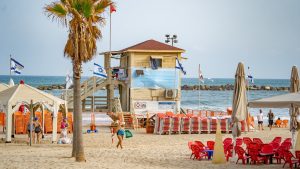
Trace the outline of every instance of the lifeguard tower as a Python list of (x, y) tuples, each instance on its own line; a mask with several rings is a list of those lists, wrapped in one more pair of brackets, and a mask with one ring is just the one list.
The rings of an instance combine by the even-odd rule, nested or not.
[[(133, 112), (136, 114), (143, 114), (145, 117), (147, 112), (152, 113), (171, 111), (177, 113), (180, 109), (181, 87), (181, 71), (176, 68), (177, 60), (181, 62), (184, 50), (170, 45), (153, 40), (148, 40), (118, 51), (105, 52), (100, 54), (104, 56), (104, 64), (107, 74), (107, 79), (99, 79), (94, 77), (82, 83), (82, 91), (83, 109), (85, 109), (87, 100), (91, 99), (92, 91), (96, 91), (105, 88), (107, 91), (107, 97), (95, 97), (96, 100), (92, 100), (91, 103), (95, 102), (95, 111), (112, 112), (113, 108), (113, 104), (115, 97), (115, 91), (118, 91), (121, 107), (124, 112)], [(117, 59), (119, 64), (118, 66), (112, 67), (112, 59)], [(72, 109), (72, 93), (68, 100), (70, 109)]]

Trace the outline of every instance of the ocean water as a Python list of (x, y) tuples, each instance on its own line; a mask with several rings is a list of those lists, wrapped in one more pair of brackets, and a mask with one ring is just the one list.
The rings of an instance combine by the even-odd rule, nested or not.
[[(183, 90), (182, 93), (181, 103), (181, 107), (185, 109), (195, 109), (216, 110), (220, 110), (225, 111), (227, 107), (231, 107), (232, 101), (233, 91), (189, 91)], [(28, 84), (35, 87), (42, 85), (65, 84), (65, 77), (61, 76), (13, 76), (13, 80), (17, 83), (21, 80), (23, 80)], [(265, 85), (263, 86), (285, 87), (289, 87), (289, 79), (255, 79), (254, 84), (260, 86)], [(249, 91), (247, 95), (248, 95), (248, 100), (252, 100), (283, 94), (288, 92), (282, 91)], [(205, 79), (204, 84), (211, 85), (219, 85), (234, 84), (234, 79), (224, 78), (217, 78), (213, 79)], [(272, 109), (275, 115), (275, 118), (280, 117), (284, 119), (289, 117), (288, 109)], [(182, 78), (182, 85), (198, 85), (199, 83), (197, 78)], [(0, 75), (0, 83), (9, 83), (9, 76), (4, 75)], [(60, 90), (54, 90), (50, 91), (45, 91), (57, 96), (58, 96), (63, 92)], [(259, 110), (257, 109), (250, 109), (250, 113), (255, 116), (256, 116)], [(102, 95), (106, 92), (100, 91), (95, 94), (98, 95)], [(262, 109), (265, 115), (266, 115), (269, 109)], [(89, 77), (83, 77), (82, 80), (83, 81)], [(200, 102), (198, 101), (200, 96)]]

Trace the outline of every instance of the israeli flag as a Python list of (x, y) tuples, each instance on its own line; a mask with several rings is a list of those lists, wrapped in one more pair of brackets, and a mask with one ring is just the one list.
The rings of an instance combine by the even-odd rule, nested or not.
[(21, 70), (24, 69), (24, 66), (20, 63), (14, 59), (12, 57), (10, 61), (11, 63), (11, 72), (15, 72), (13, 73), (20, 75), (21, 74)]
[(69, 72), (66, 77), (66, 89), (69, 89), (73, 84), (72, 76), (71, 76)]
[(107, 75), (105, 69), (101, 66), (95, 63), (94, 64), (94, 69), (93, 74), (96, 76), (104, 78), (107, 78)]
[(174, 67), (177, 69), (180, 69), (183, 74), (186, 75), (186, 71), (184, 69), (182, 65), (179, 61), (177, 57), (176, 58), (176, 59), (178, 66)]

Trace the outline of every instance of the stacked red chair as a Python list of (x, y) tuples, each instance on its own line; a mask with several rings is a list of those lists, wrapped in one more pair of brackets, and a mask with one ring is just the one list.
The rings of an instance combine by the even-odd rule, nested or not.
[(207, 118), (203, 118), (202, 120), (201, 118), (201, 132), (208, 133), (209, 133), (209, 126), (208, 123), (209, 125), (208, 120)]
[(221, 128), (221, 132), (225, 133), (226, 131), (227, 133), (227, 119), (221, 119), (220, 122)]
[(173, 117), (172, 119), (171, 132), (174, 133), (179, 133), (180, 135), (180, 122), (181, 118), (176, 116), (177, 117)]
[(216, 132), (217, 126), (217, 119), (210, 119), (210, 133), (215, 132)]
[(161, 135), (162, 134), (171, 134), (170, 130), (171, 128), (171, 118), (169, 117), (165, 117), (161, 119), (160, 122), (159, 134)]
[(196, 133), (200, 134), (201, 133), (200, 128), (200, 118), (196, 116), (192, 117), (191, 118), (191, 125), (190, 130), (191, 128), (191, 133)]
[(190, 134), (190, 118), (188, 117), (184, 117), (182, 118), (181, 119), (181, 133), (186, 133)]

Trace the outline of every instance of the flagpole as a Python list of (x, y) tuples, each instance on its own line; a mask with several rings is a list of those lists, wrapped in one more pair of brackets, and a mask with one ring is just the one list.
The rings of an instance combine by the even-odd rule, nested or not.
[(111, 12), (112, 14), (111, 9), (111, 5), (110, 8), (110, 13), (109, 11), (110, 15), (110, 39), (109, 50), (111, 55), (111, 46), (112, 34), (112, 30), (111, 25), (112, 27), (111, 20), (112, 20), (111, 17)]
[(10, 60), (9, 58), (10, 65), (9, 70), (10, 76), (10, 80), (11, 78), (11, 56), (10, 54)]

